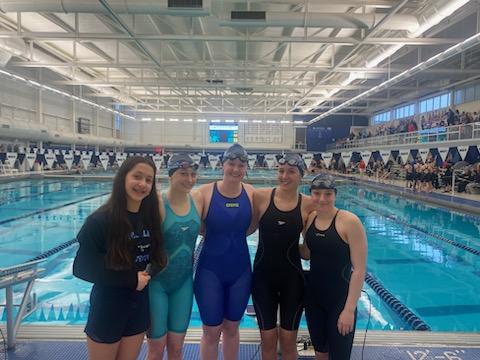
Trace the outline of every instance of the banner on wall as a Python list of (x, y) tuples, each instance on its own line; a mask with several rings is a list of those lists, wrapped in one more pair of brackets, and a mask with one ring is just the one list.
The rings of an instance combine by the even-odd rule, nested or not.
[(163, 156), (157, 153), (152, 156), (152, 160), (154, 163), (158, 171), (161, 167), (163, 162)]
[(257, 156), (255, 155), (248, 155), (248, 164), (250, 169), (253, 169), (255, 165), (257, 158)]
[(400, 149), (399, 154), (403, 162), (404, 163), (409, 161), (410, 154), (410, 150), (401, 150)]
[(35, 161), (37, 157), (36, 153), (27, 153), (25, 156), (26, 166), (27, 170), (31, 170), (31, 169), (34, 165)]
[(10, 167), (14, 167), (15, 163), (17, 159), (18, 155), (16, 152), (7, 152), (6, 155), (5, 160), (5, 164), (9, 165)]
[(366, 165), (369, 161), (372, 153), (369, 151), (362, 151), (360, 154), (362, 159)]
[(322, 157), (324, 161), (327, 168), (329, 167), (332, 159), (333, 154), (331, 153), (325, 153), (321, 155), (323, 156)]
[(116, 160), (118, 167), (122, 167), (121, 166), (126, 159), (126, 155), (123, 153), (116, 153)]
[(307, 153), (303, 155), (303, 159), (306, 165), (307, 169), (310, 168), (314, 155), (311, 153)]
[(342, 152), (341, 155), (343, 161), (346, 166), (348, 166), (349, 163), (352, 156), (352, 152), (345, 152), (347, 153)]
[(438, 150), (439, 153), (441, 158), (442, 162), (445, 161), (447, 156), (449, 152), (449, 148), (447, 147), (439, 147)]
[(469, 146), (459, 146), (458, 149), (459, 152), (462, 160), (465, 160), (466, 155), (469, 149)]
[(201, 159), (201, 156), (197, 154), (193, 154), (192, 156), (191, 154), (191, 157), (194, 163), (199, 164)]
[(74, 158), (74, 155), (70, 153), (65, 153), (64, 156), (64, 160), (69, 171), (72, 167), (73, 162)]
[(384, 163), (386, 163), (389, 159), (391, 155), (391, 150), (381, 150), (379, 153), (381, 158)]
[(421, 149), (419, 150), (419, 154), (420, 156), (422, 161), (425, 162), (427, 158), (430, 151), (429, 149)]
[(56, 160), (56, 155), (53, 153), (49, 151), (50, 152), (45, 153), (44, 157), (46, 162), (49, 169), (52, 169), (53, 165)]
[(82, 153), (81, 158), (82, 163), (85, 170), (87, 170), (90, 164), (92, 156), (92, 153)]
[(99, 155), (99, 159), (101, 164), (105, 171), (106, 170), (107, 170), (108, 165), (109, 161), (109, 156), (105, 153), (103, 153)]
[(269, 169), (272, 169), (275, 164), (276, 160), (275, 155), (273, 154), (266, 154), (265, 156), (265, 160)]
[(208, 155), (208, 159), (211, 167), (214, 171), (216, 169), (219, 162), (219, 156), (217, 155)]

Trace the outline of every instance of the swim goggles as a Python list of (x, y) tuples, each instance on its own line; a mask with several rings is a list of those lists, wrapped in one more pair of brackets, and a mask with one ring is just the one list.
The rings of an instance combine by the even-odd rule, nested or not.
[(322, 174), (318, 174), (312, 181), (310, 186), (310, 190), (327, 189), (335, 190), (336, 193), (336, 186), (334, 178), (330, 176)]
[(288, 155), (284, 157), (279, 159), (278, 162), (279, 165), (283, 165), (287, 164), (291, 166), (294, 166), (298, 168), (302, 176), (304, 175), (305, 168), (303, 159), (299, 156), (297, 155), (291, 156), (289, 157)]

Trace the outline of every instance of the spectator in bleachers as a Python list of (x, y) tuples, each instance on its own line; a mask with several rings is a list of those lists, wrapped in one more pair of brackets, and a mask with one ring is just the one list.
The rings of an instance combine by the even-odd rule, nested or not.
[(468, 184), (467, 184), (465, 189), (466, 193), (471, 194), (480, 194), (480, 163), (477, 163), (475, 167), (473, 168), (472, 173), (472, 181)]

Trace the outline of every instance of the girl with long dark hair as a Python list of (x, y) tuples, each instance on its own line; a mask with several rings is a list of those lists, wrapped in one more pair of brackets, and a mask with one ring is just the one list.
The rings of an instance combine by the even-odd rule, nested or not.
[(155, 186), (156, 167), (151, 159), (136, 156), (127, 158), (123, 163), (115, 177), (111, 197), (107, 202), (87, 218), (77, 237), (80, 246), (73, 264), (73, 274), (81, 279), (94, 283), (90, 297), (90, 311), (85, 329), (90, 360), (126, 360), (137, 358), (146, 331), (150, 324), (148, 291), (147, 287), (150, 277), (146, 270), (148, 264), (157, 269), (164, 267), (166, 262), (160, 224), (159, 203)]

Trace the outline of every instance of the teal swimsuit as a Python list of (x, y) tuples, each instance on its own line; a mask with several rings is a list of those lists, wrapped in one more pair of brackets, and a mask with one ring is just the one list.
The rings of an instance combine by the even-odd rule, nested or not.
[(201, 221), (193, 200), (190, 195), (190, 210), (187, 215), (181, 216), (175, 214), (170, 205), (165, 193), (162, 196), (165, 209), (165, 217), (162, 224), (162, 232), (168, 259), (168, 265), (163, 271), (155, 276), (149, 284), (151, 326), (149, 337), (155, 339), (162, 338), (167, 332), (185, 333), (189, 323), (193, 299), (193, 254), (200, 227)]

